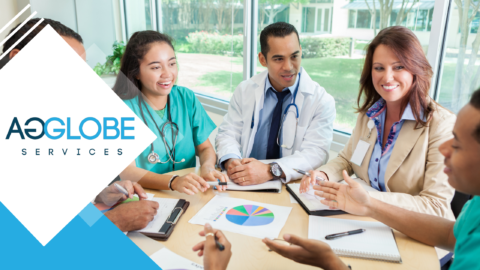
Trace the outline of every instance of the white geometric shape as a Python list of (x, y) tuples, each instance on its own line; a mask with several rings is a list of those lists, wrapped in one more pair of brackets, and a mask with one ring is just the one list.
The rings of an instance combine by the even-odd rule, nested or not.
[[(73, 219), (79, 212), (153, 141), (156, 137), (144, 124), (51, 27), (47, 26), (0, 71), (0, 89), (2, 98), (0, 100), (0, 147), (1, 151), (0, 200), (33, 235), (44, 246)], [(67, 117), (71, 117), (71, 136), (80, 135), (78, 129), (80, 121), (88, 117), (93, 117), (99, 120), (103, 126), (103, 117), (114, 117), (120, 121), (120, 117), (133, 117), (133, 121), (127, 122), (127, 126), (133, 126), (134, 130), (127, 131), (126, 135), (135, 136), (135, 140), (103, 140), (103, 129), (98, 139), (67, 140), (66, 131), (62, 138), (53, 141), (45, 135), (36, 141), (25, 137), (23, 141), (18, 133), (13, 133), (7, 141), (7, 134), (14, 117), (18, 118), (20, 125), (24, 130), (26, 120), (32, 117), (39, 117), (44, 121), (57, 116), (67, 123)], [(96, 130), (96, 126), (92, 121), (85, 124), (85, 134), (92, 136)], [(32, 132), (33, 137), (38, 135), (41, 124), (32, 121), (27, 128), (37, 128), (37, 132)], [(53, 121), (48, 130), (54, 135), (53, 128), (60, 128), (60, 124)], [(89, 155), (89, 149), (95, 149), (95, 155)], [(104, 155), (105, 148), (109, 149), (109, 156)], [(22, 149), (27, 149), (27, 154), (22, 156)], [(118, 155), (118, 148), (122, 149), (123, 155)], [(36, 155), (36, 149), (40, 149), (40, 155)], [(49, 155), (49, 149), (53, 149), (53, 155)], [(68, 149), (65, 155), (61, 149)], [(76, 149), (81, 149), (79, 156)], [(112, 130), (106, 134), (113, 135)]]

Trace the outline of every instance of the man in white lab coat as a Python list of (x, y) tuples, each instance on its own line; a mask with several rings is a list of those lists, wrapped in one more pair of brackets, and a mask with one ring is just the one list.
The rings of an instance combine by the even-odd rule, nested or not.
[[(219, 165), (226, 170), (231, 180), (240, 185), (251, 185), (263, 183), (272, 179), (281, 179), (285, 182), (302, 177), (294, 169), (306, 171), (317, 168), (327, 161), (333, 134), (333, 123), (336, 114), (334, 99), (317, 83), (312, 80), (301, 66), (302, 49), (300, 45), (298, 33), (293, 25), (282, 22), (277, 22), (266, 27), (260, 34), (261, 51), (259, 55), (260, 62), (267, 70), (241, 83), (236, 89), (231, 99), (228, 110), (223, 122), (219, 127), (216, 143)], [(258, 160), (272, 160), (266, 164)]]

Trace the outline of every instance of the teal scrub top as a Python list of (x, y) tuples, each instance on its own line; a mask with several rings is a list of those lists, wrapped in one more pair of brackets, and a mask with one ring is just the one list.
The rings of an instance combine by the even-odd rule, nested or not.
[(464, 207), (454, 226), (454, 235), (456, 238), (456, 243), (454, 253), (454, 260), (449, 270), (472, 269), (480, 269), (480, 262), (479, 258), (480, 252), (480, 197), (474, 195), (474, 198), (467, 202)]
[[(206, 141), (211, 133), (217, 127), (208, 115), (192, 90), (187, 88), (174, 85), (170, 94), (170, 102), (172, 117), (172, 121), (177, 124), (179, 130), (175, 148), (175, 157), (176, 161), (186, 160), (184, 162), (175, 164), (175, 170), (179, 170), (196, 166), (196, 162), (195, 147)], [(160, 130), (162, 126), (168, 119), (168, 108), (165, 108), (165, 113), (162, 119), (157, 113), (149, 104), (145, 102), (143, 107), (143, 113), (148, 126), (157, 137), (153, 144), (155, 153), (159, 155), (160, 161), (164, 162), (169, 159), (164, 142), (158, 130), (155, 126), (155, 121)], [(153, 165), (146, 159), (151, 152), (151, 146), (149, 145), (136, 159), (136, 166), (155, 173), (161, 174), (169, 172), (173, 170), (173, 165), (171, 161), (164, 164), (158, 163)], [(141, 113), (137, 97), (124, 101), (141, 120), (144, 121)], [(172, 135), (170, 127), (165, 129), (167, 143), (172, 147)], [(145, 109), (148, 108), (150, 115)]]

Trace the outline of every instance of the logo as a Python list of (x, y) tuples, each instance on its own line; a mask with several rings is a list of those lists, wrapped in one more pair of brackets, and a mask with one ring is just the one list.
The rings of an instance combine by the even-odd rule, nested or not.
[(0, 114), (0, 164), (2, 164), (2, 174), (0, 178), (0, 200), (4, 205), (36, 238), (42, 245), (46, 245), (54, 237), (81, 211), (148, 146), (156, 137), (135, 114), (105, 83), (92, 69), (51, 27), (47, 26), (0, 70)]
[[(98, 138), (102, 138), (101, 134), (103, 134), (103, 140), (115, 140), (120, 138), (122, 140), (135, 140), (135, 135), (126, 135), (126, 131), (134, 131), (134, 127), (126, 124), (129, 121), (134, 121), (134, 117), (123, 117), (119, 119), (112, 117), (104, 117), (100, 122), (97, 118), (91, 117), (84, 118), (80, 123), (77, 130), (80, 135), (73, 135), (72, 130), (72, 122), (71, 117), (67, 117), (66, 122), (58, 117), (52, 117), (45, 121), (37, 117), (30, 117), (24, 124), (24, 129), (20, 124), (18, 118), (14, 116), (5, 140), (10, 140), (12, 134), (18, 134), (22, 141), (27, 138), (33, 140), (38, 140), (46, 136), (48, 139), (55, 140), (61, 139), (66, 134), (67, 140), (79, 140), (83, 139), (90, 140), (94, 140)], [(40, 131), (37, 131), (37, 128), (30, 128), (29, 125), (33, 122), (41, 125)], [(87, 135), (92, 133), (86, 132), (89, 123), (93, 123), (93, 127), (89, 130), (93, 130), (93, 135)], [(96, 150), (92, 148), (88, 151), (91, 156), (96, 154)], [(21, 148), (22, 155), (27, 155), (28, 153), (26, 148)], [(35, 154), (39, 157), (41, 151), (39, 148), (35, 148)], [(48, 155), (54, 155), (54, 149), (48, 148)], [(122, 148), (117, 148), (117, 155), (123, 155)], [(108, 148), (103, 150), (105, 155), (109, 155), (109, 150)], [(64, 155), (68, 154), (68, 149), (62, 149)], [(81, 149), (77, 147), (77, 155), (80, 155)], [(109, 135), (110, 130), (115, 135)]]

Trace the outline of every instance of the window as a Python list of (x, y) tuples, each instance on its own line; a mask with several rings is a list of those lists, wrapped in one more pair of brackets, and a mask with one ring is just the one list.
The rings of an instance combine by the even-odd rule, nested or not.
[[(474, 9), (473, 5), (465, 7), (456, 5), (455, 1), (450, 11), (448, 24), (444, 47), (445, 55), (442, 62), (442, 68), (438, 93), (439, 93), (438, 100), (441, 105), (456, 113), (468, 102), (472, 92), (480, 87), (480, 67), (478, 51), (478, 46), (475, 42), (477, 36), (479, 20), (478, 13), (473, 14)], [(464, 25), (460, 19), (460, 13), (464, 14), (468, 14), (468, 20), (472, 20), (471, 25)]]
[(372, 19), (370, 11), (366, 10), (358, 10), (357, 13), (357, 17), (356, 28), (371, 28), (371, 23)]
[(349, 28), (356, 28), (356, 10), (349, 10), (348, 27)]
[[(234, 0), (202, 1), (193, 0), (189, 1), (172, 0), (168, 1), (156, 0), (156, 12), (158, 19), (158, 31), (168, 34), (175, 40), (175, 47), (179, 68), (178, 85), (187, 87), (197, 92), (209, 95), (224, 100), (229, 100), (236, 87), (243, 79), (243, 2)], [(266, 6), (268, 15), (266, 17), (267, 22), (278, 9), (272, 12), (271, 6)]]
[(134, 32), (146, 30), (153, 30), (151, 20), (151, 11), (150, 4), (149, 0), (125, 0), (125, 10), (127, 38), (129, 39)]
[(317, 9), (317, 28), (316, 26), (317, 32), (318, 32), (322, 30), (322, 14), (323, 10), (321, 9)]
[(300, 32), (307, 33), (312, 33), (314, 32), (315, 14), (315, 8), (313, 7), (303, 7), (302, 20), (302, 31)]
[(329, 32), (329, 15), (330, 9), (325, 9), (324, 24), (324, 32)]

